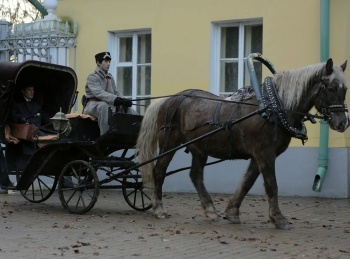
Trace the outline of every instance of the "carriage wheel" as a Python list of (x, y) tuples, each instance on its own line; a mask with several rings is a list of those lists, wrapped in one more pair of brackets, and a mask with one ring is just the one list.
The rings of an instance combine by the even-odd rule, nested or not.
[[(58, 176), (53, 176), (37, 175), (39, 176), (35, 177), (33, 181), (27, 190), (19, 190), (22, 196), (27, 200), (33, 203), (38, 203), (46, 201), (54, 192), (56, 188), (58, 180)], [(17, 181), (18, 183), (20, 179), (20, 175), (17, 175)]]
[(122, 189), (123, 195), (126, 201), (129, 205), (131, 207), (136, 210), (141, 211), (145, 211), (151, 208), (152, 207), (151, 198), (152, 197), (151, 190), (143, 187), (141, 175), (139, 171), (129, 171), (125, 176), (125, 178), (123, 178)]
[(58, 186), (58, 191), (59, 197), (64, 208), (66, 208), (70, 213), (77, 214), (83, 214), (89, 211), (93, 207), (97, 200), (99, 193), (99, 181), (95, 170), (88, 162), (81, 160), (77, 160), (69, 163), (64, 167), (59, 177)]

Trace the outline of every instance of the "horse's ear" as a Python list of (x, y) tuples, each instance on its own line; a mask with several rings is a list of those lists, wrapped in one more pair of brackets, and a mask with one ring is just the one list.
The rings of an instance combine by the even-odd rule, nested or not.
[(326, 75), (328, 75), (332, 74), (333, 68), (333, 62), (331, 58), (329, 59), (328, 60), (326, 64)]
[(347, 60), (340, 66), (343, 71), (344, 72), (346, 68), (347, 64)]

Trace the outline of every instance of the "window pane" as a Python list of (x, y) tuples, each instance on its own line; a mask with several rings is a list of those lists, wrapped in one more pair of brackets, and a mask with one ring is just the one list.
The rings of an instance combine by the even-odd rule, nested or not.
[(119, 62), (131, 62), (132, 60), (132, 37), (121, 37), (119, 38), (120, 44), (119, 57)]
[(137, 72), (137, 95), (150, 95), (151, 89), (151, 67), (149, 66), (139, 66)]
[[(144, 114), (147, 108), (151, 103), (151, 100), (144, 100), (140, 101), (134, 102), (138, 104), (136, 107), (136, 111), (140, 114)], [(141, 99), (145, 97), (150, 97), (148, 96), (142, 96), (137, 98), (138, 99), (142, 98)]]
[(117, 86), (118, 90), (122, 95), (127, 96), (131, 96), (132, 94), (132, 67), (120, 67), (118, 68), (117, 69), (117, 79), (118, 77)]
[(151, 34), (147, 34), (143, 35), (139, 35), (138, 38), (138, 60), (137, 62), (138, 64), (151, 63)]
[(239, 45), (239, 28), (237, 27), (224, 27), (222, 28), (221, 29), (221, 52), (220, 57), (223, 58), (237, 58), (238, 56), (238, 52), (239, 48), (238, 43)]
[(262, 31), (263, 27), (262, 25), (256, 25), (252, 26), (245, 26), (245, 56), (247, 56), (251, 53), (262, 53), (263, 29)]
[[(254, 61), (254, 68), (256, 75), (258, 83), (261, 84), (262, 82), (262, 63), (261, 63), (258, 61)], [(251, 80), (248, 68), (246, 63), (245, 61), (244, 72), (244, 82), (243, 86), (252, 86)]]
[(220, 91), (221, 93), (225, 92), (229, 92), (230, 93), (236, 91), (238, 88), (238, 64), (237, 62), (231, 63), (221, 62), (221, 67), (220, 86)]

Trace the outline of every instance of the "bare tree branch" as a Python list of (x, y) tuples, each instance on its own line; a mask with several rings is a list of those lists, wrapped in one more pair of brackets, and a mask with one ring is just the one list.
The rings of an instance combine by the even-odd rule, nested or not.
[[(10, 22), (10, 25), (25, 22), (31, 22), (37, 19), (41, 16), (40, 12), (31, 4), (28, 1), (24, 0), (0, 0), (0, 20), (6, 20)], [(43, 0), (38, 1), (43, 2)]]

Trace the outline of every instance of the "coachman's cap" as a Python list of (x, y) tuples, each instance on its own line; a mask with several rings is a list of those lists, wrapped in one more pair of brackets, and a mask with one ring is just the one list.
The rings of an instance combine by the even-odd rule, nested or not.
[(106, 59), (107, 60), (111, 60), (111, 57), (110, 52), (102, 52), (95, 55), (95, 61), (101, 62)]

